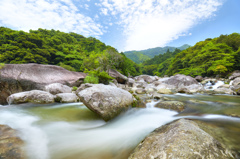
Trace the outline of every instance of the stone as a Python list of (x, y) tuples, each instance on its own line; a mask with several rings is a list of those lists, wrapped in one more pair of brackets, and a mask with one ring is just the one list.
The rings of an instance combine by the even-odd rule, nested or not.
[(145, 94), (147, 92), (145, 90), (141, 88), (137, 88), (135, 91), (135, 93), (140, 94)]
[(73, 93), (60, 93), (56, 95), (55, 100), (56, 102), (65, 103), (75, 103), (80, 101), (77, 95)]
[(235, 78), (240, 77), (240, 70), (235, 70), (229, 77), (228, 79), (230, 80), (234, 80)]
[(135, 80), (131, 78), (128, 78), (127, 81), (127, 83), (126, 83), (128, 87), (133, 87), (135, 82)]
[(185, 108), (185, 106), (183, 102), (177, 101), (162, 101), (158, 103), (154, 106), (156, 107), (166, 109), (173, 110), (178, 112), (182, 112)]
[(70, 93), (72, 92), (72, 88), (66, 85), (65, 85), (58, 83), (51, 83), (53, 84), (46, 85), (44, 89), (44, 91), (48, 92), (54, 95), (61, 93)]
[(8, 126), (4, 125), (0, 125), (0, 158), (3, 159), (25, 159), (26, 157), (26, 155), (23, 148), (24, 146), (24, 142), (18, 136), (17, 131), (13, 129)]
[(188, 86), (195, 84), (199, 85), (197, 84), (199, 83), (195, 80), (197, 79), (195, 79), (190, 76), (188, 76), (179, 74), (174, 76), (173, 76), (168, 79), (169, 80), (163, 81), (163, 82), (169, 85), (172, 85), (176, 87), (176, 88), (180, 88)]
[(139, 75), (141, 76), (136, 76), (135, 79), (137, 81), (142, 81), (142, 80), (148, 83), (153, 83), (153, 82), (158, 80), (158, 77), (157, 76), (143, 75)]
[(113, 69), (110, 69), (107, 71), (109, 75), (110, 76), (116, 79), (118, 83), (125, 84), (127, 80), (127, 77), (123, 75), (117, 71)]
[(203, 77), (201, 76), (196, 76), (195, 79), (199, 82), (201, 82), (203, 79)]
[(157, 93), (164, 94), (173, 94), (173, 93), (170, 89), (162, 88), (160, 89), (158, 89)]
[(18, 93), (13, 94), (8, 97), (7, 100), (9, 104), (13, 104), (28, 103), (43, 104), (54, 103), (54, 96), (48, 92), (37, 90), (31, 90), (33, 91), (29, 91)]
[(196, 123), (190, 120), (185, 119), (181, 119), (176, 121), (158, 128), (149, 135), (137, 146), (128, 159), (174, 159), (172, 158), (181, 159), (204, 159), (202, 158), (211, 159), (228, 159), (237, 158), (236, 153), (228, 149), (222, 144), (206, 132), (199, 127)]
[(220, 88), (214, 89), (214, 92), (217, 94), (226, 94), (233, 95), (234, 91), (229, 88), (222, 87)]
[(93, 84), (92, 87), (87, 88), (81, 91), (77, 94), (81, 101), (91, 110), (96, 113), (103, 119), (106, 121), (113, 119), (115, 117), (125, 110), (130, 106), (131, 106), (134, 101), (134, 98), (131, 93), (122, 89), (114, 87), (108, 85), (98, 84)]
[(234, 79), (232, 83), (233, 86), (239, 86), (240, 84), (240, 77), (238, 77)]
[(78, 86), (82, 83), (84, 78), (87, 77), (85, 73), (69, 71), (59, 66), (49, 65), (36, 64), (30, 63), (32, 64), (5, 64), (4, 68), (0, 69), (0, 104), (7, 104), (7, 100), (6, 102), (7, 97), (14, 93), (16, 93), (33, 90), (44, 90), (45, 86), (50, 84), (53, 83), (59, 83), (70, 86)]

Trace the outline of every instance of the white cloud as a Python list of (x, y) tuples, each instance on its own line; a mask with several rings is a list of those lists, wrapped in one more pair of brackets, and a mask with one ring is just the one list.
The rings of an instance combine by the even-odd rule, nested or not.
[(119, 19), (119, 24), (123, 27), (126, 38), (126, 44), (124, 50), (138, 50), (150, 48), (158, 46), (164, 46), (169, 42), (178, 38), (188, 32), (188, 30), (201, 21), (214, 16), (214, 12), (222, 5), (221, 2), (223, 0), (101, 0), (101, 10), (103, 14), (107, 13), (111, 15), (118, 15)]
[(78, 9), (71, 0), (1, 0), (0, 11), (0, 25), (22, 30), (27, 31), (30, 29), (46, 28), (47, 29), (55, 29), (67, 32), (76, 32), (84, 35), (85, 36), (93, 36), (97, 37), (103, 34), (102, 26), (94, 22), (95, 21), (91, 18), (82, 14), (80, 14)]

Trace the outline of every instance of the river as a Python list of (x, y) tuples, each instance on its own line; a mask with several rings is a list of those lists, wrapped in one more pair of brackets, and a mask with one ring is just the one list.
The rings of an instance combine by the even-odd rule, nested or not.
[(106, 122), (101, 119), (95, 114), (85, 107), (83, 103), (57, 104), (40, 105), (32, 104), (24, 104), (4, 106), (0, 106), (0, 124), (8, 125), (13, 128), (19, 131), (20, 137), (25, 141), (27, 154), (29, 159), (123, 159), (127, 158), (133, 149), (151, 132), (155, 129), (174, 120), (181, 118), (187, 118), (202, 122), (210, 125), (209, 134), (213, 133), (217, 139), (224, 143), (230, 148), (240, 152), (240, 117), (240, 97), (227, 95), (207, 95), (197, 94), (193, 95), (181, 94), (165, 95), (168, 99), (181, 101), (185, 103), (187, 107), (182, 113), (178, 114), (177, 112), (153, 107), (156, 101), (147, 104), (147, 108), (130, 108), (112, 121)]

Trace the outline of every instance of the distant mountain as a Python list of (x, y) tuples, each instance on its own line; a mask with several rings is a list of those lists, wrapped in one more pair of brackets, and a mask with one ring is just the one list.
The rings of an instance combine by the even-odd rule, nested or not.
[(163, 47), (158, 47), (145, 50), (137, 51), (127, 51), (123, 53), (130, 59), (136, 63), (138, 63), (138, 64), (150, 59), (157, 55), (166, 53), (169, 48), (170, 53), (171, 52), (172, 52), (177, 48), (181, 50), (184, 50), (190, 47), (190, 45), (186, 44), (180, 47), (173, 47), (169, 46)]

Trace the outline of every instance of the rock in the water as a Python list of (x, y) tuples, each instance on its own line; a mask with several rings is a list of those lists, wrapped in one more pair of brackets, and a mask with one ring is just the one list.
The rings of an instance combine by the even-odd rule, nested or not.
[(239, 86), (240, 84), (240, 77), (237, 77), (237, 78), (233, 80), (232, 85), (235, 86)]
[(157, 76), (143, 75), (139, 75), (141, 76), (137, 76), (136, 75), (135, 80), (139, 81), (143, 81), (142, 80), (148, 83), (153, 83), (153, 82), (158, 80), (158, 77)]
[(79, 101), (79, 99), (77, 95), (73, 93), (60, 93), (56, 95), (55, 100), (56, 102), (65, 103), (74, 103)]
[(145, 94), (146, 92), (144, 89), (140, 88), (139, 88), (134, 91), (138, 94)]
[(109, 76), (110, 76), (116, 79), (118, 83), (125, 84), (127, 80), (127, 77), (123, 75), (117, 71), (112, 69), (109, 69), (108, 72)]
[(162, 88), (160, 89), (158, 89), (157, 93), (164, 94), (173, 94), (173, 93), (170, 89)]
[(213, 91), (217, 94), (226, 94), (233, 95), (234, 91), (229, 88), (228, 88), (220, 87), (222, 88), (218, 88)]
[(33, 91), (29, 91), (18, 93), (13, 94), (8, 97), (7, 100), (9, 104), (13, 104), (26, 103), (30, 103), (43, 104), (54, 103), (54, 96), (48, 92), (37, 90), (31, 90)]
[(173, 110), (178, 112), (182, 112), (183, 111), (185, 107), (183, 102), (177, 101), (163, 101), (158, 103), (154, 106), (160, 108)]
[(44, 90), (44, 87), (49, 84), (54, 83), (60, 83), (65, 85), (74, 86), (79, 86), (81, 82), (82, 84), (84, 77), (85, 79), (86, 74), (78, 72), (75, 72), (69, 71), (61, 67), (57, 66), (50, 65), (32, 64), (5, 64), (4, 68), (0, 69), (0, 104), (7, 104), (6, 98), (11, 94), (21, 92), (33, 90)]
[(203, 77), (201, 76), (196, 76), (195, 79), (199, 82), (201, 82), (203, 79)]
[(92, 87), (87, 88), (79, 92), (78, 95), (80, 99), (89, 109), (98, 114), (106, 121), (112, 119), (119, 114), (124, 110), (130, 106), (134, 101), (134, 98), (130, 92), (129, 94), (129, 92), (119, 88), (101, 84), (94, 84), (96, 85), (92, 85)]
[(235, 153), (227, 149), (219, 142), (207, 133), (201, 129), (199, 127), (195, 122), (185, 119), (181, 119), (177, 121), (163, 126), (157, 129), (144, 139), (136, 148), (130, 156), (129, 159), (174, 159), (172, 158), (181, 159), (229, 159), (235, 158)]
[(240, 70), (235, 70), (229, 77), (228, 79), (230, 80), (234, 80), (235, 78), (240, 77)]
[(72, 92), (72, 88), (66, 85), (65, 85), (58, 83), (52, 83), (54, 84), (50, 84), (46, 86), (45, 87), (44, 91), (46, 91), (54, 95), (61, 93), (70, 93)]
[(26, 158), (26, 154), (25, 154), (23, 149), (24, 143), (17, 135), (17, 131), (13, 129), (8, 126), (4, 125), (0, 125), (0, 158), (3, 159), (22, 159)]

